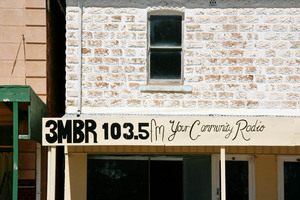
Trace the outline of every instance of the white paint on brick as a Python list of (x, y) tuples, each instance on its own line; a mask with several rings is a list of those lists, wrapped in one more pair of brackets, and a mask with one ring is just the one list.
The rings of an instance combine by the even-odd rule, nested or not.
[[(141, 1), (137, 0), (104, 0), (100, 1), (84, 0), (83, 5), (83, 60), (83, 108), (92, 112), (98, 108), (120, 107), (124, 109), (137, 107), (141, 109), (152, 107), (161, 109), (170, 107), (178, 109), (194, 108), (262, 109), (296, 109), (300, 109), (300, 25), (300, 9), (299, 1), (293, 0), (282, 1), (278, 0), (266, 1), (238, 1), (218, 1), (218, 7), (208, 8), (208, 1), (198, 0)], [(139, 87), (147, 84), (147, 12), (155, 10), (175, 10), (184, 12), (184, 39), (183, 43), (184, 59), (184, 85), (193, 87), (193, 94), (167, 93), (141, 93)], [(78, 8), (75, 0), (67, 0), (66, 19), (66, 72), (67, 88), (66, 95), (67, 112), (73, 112), (73, 108), (76, 104), (77, 59), (78, 37)]]

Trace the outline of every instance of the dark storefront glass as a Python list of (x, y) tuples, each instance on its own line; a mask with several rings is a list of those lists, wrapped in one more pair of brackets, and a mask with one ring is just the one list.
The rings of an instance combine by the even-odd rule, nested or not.
[(249, 198), (249, 176), (248, 161), (226, 161), (226, 199), (231, 200), (248, 200)]
[(185, 156), (102, 156), (92, 155), (88, 157), (87, 176), (87, 199), (116, 200), (122, 199), (139, 200), (164, 200), (168, 199), (177, 200), (211, 200), (211, 174), (210, 172), (211, 164), (210, 156), (203, 156), (203, 159), (193, 156), (183, 157)]
[(298, 162), (284, 162), (284, 200), (294, 200), (299, 199), (300, 195), (300, 188), (299, 190), (300, 182), (300, 163)]

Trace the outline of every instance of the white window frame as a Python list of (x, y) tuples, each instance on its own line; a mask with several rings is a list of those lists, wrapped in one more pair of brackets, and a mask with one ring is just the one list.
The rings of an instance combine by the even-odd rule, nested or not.
[(300, 156), (279, 156), (278, 159), (278, 173), (277, 171), (278, 177), (278, 200), (284, 200), (284, 162), (299, 162), (300, 160)]
[[(249, 200), (255, 200), (255, 165), (254, 156), (244, 155), (226, 155), (226, 161), (230, 160), (241, 161), (248, 161), (248, 168), (249, 172), (248, 176), (249, 184)], [(215, 200), (220, 200), (220, 194), (221, 190), (220, 185), (220, 171), (219, 167), (220, 155), (212, 155), (212, 199)]]
[[(147, 68), (147, 73), (148, 73), (147, 77), (147, 81), (149, 85), (182, 85), (184, 81), (184, 55), (183, 57), (184, 51), (184, 20), (185, 20), (183, 12), (177, 11), (167, 10), (163, 11), (159, 10), (161, 11), (154, 11), (148, 12), (147, 21), (148, 21), (147, 28), (148, 39), (147, 46), (147, 58), (148, 56), (147, 63), (148, 67)], [(180, 79), (150, 79), (150, 49), (153, 48), (151, 49), (160, 48), (158, 47), (151, 47), (150, 42), (150, 16), (155, 16), (153, 15), (168, 16), (181, 16), (182, 18), (181, 41), (181, 46), (179, 47), (170, 47), (170, 49), (177, 49), (175, 48), (181, 49), (181, 74)], [(168, 47), (164, 47), (164, 49), (168, 49)]]

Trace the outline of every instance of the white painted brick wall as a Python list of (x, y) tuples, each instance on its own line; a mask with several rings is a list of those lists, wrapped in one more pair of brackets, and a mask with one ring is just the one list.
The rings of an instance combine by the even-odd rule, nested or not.
[[(210, 8), (205, 0), (193, 1), (174, 0), (169, 2), (153, 1), (121, 1), (111, 0), (102, 2), (83, 1), (82, 64), (82, 91), (83, 107), (156, 107), (179, 108), (234, 108), (257, 109), (300, 109), (300, 9), (299, 1), (259, 1), (253, 0), (251, 5), (241, 0), (219, 1), (218, 7)], [(146, 93), (140, 92), (140, 86), (147, 85), (147, 12), (161, 5), (165, 9), (175, 9), (184, 11), (184, 85), (193, 87), (193, 92), (189, 94), (175, 93)], [(73, 3), (77, 1), (67, 1), (66, 47), (66, 101), (67, 107), (77, 106), (78, 84), (77, 66), (78, 62), (78, 9)], [(116, 4), (120, 5), (113, 9)]]

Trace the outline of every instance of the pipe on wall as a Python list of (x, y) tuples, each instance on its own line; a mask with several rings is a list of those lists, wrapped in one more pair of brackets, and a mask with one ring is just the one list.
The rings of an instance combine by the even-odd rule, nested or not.
[(82, 0), (78, 0), (79, 15), (78, 19), (79, 27), (78, 48), (78, 101), (77, 116), (78, 118), (81, 114), (82, 110)]

